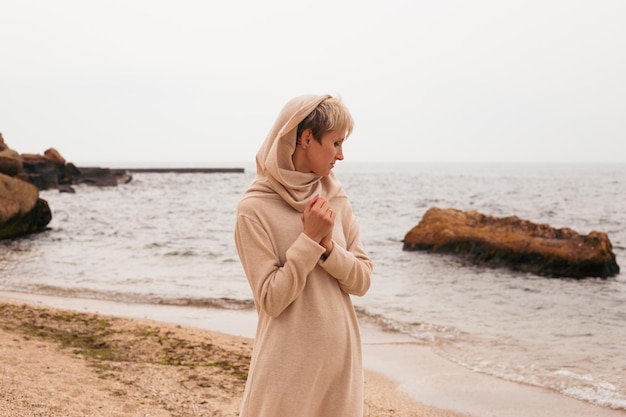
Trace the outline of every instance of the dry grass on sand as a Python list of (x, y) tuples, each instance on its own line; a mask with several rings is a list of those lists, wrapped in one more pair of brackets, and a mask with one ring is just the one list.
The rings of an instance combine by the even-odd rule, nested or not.
[[(250, 340), (203, 330), (147, 321), (128, 319), (0, 302), (0, 415), (19, 417), (76, 417), (80, 416), (135, 417), (237, 416), (248, 370), (252, 344)], [(453, 414), (415, 404), (399, 392), (392, 382), (369, 372), (366, 376), (365, 417), (453, 416)]]

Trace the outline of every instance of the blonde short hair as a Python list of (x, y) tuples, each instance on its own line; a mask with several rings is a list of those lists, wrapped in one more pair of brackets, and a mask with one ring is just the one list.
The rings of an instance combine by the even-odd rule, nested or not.
[(339, 98), (331, 97), (321, 102), (303, 121), (298, 124), (297, 135), (297, 139), (299, 140), (303, 131), (307, 129), (311, 129), (314, 139), (320, 142), (323, 135), (329, 131), (340, 131), (345, 132), (345, 139), (352, 133), (354, 125), (353, 119), (348, 109)]

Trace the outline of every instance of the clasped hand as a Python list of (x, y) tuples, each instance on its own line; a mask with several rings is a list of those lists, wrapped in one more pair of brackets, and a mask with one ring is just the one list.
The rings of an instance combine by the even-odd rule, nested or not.
[(328, 256), (333, 249), (332, 234), (336, 213), (332, 208), (328, 200), (318, 197), (311, 200), (307, 205), (301, 219), (303, 226), (304, 232), (308, 237), (317, 242), (326, 249), (324, 255)]

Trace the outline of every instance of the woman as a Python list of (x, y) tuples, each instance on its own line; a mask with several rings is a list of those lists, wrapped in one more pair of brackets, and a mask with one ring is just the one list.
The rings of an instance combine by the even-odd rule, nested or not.
[(286, 104), (256, 157), (257, 176), (238, 204), (235, 234), (235, 240), (240, 259), (252, 290), (258, 315), (258, 322), (253, 352), (240, 417), (363, 417), (363, 377), (359, 326), (349, 295), (362, 296), (369, 290), (372, 265), (360, 242), (359, 229), (346, 194), (332, 172), (335, 161), (343, 159), (342, 144), (353, 128), (352, 117), (341, 101), (330, 96), (307, 96), (296, 97)]

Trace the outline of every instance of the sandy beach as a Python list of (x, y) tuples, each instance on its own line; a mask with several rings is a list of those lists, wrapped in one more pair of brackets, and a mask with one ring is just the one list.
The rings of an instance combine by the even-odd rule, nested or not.
[[(69, 299), (13, 293), (0, 293), (0, 416), (237, 416), (253, 341), (255, 313), (247, 311), (211, 310), (189, 307), (138, 305), (92, 300)], [(548, 391), (475, 373), (440, 358), (427, 347), (418, 345), (402, 335), (391, 335), (363, 324), (364, 363), (366, 368), (365, 417), (403, 416), (428, 417), (493, 416), (504, 417), (581, 416), (610, 417), (625, 416), (626, 412), (598, 407)]]

